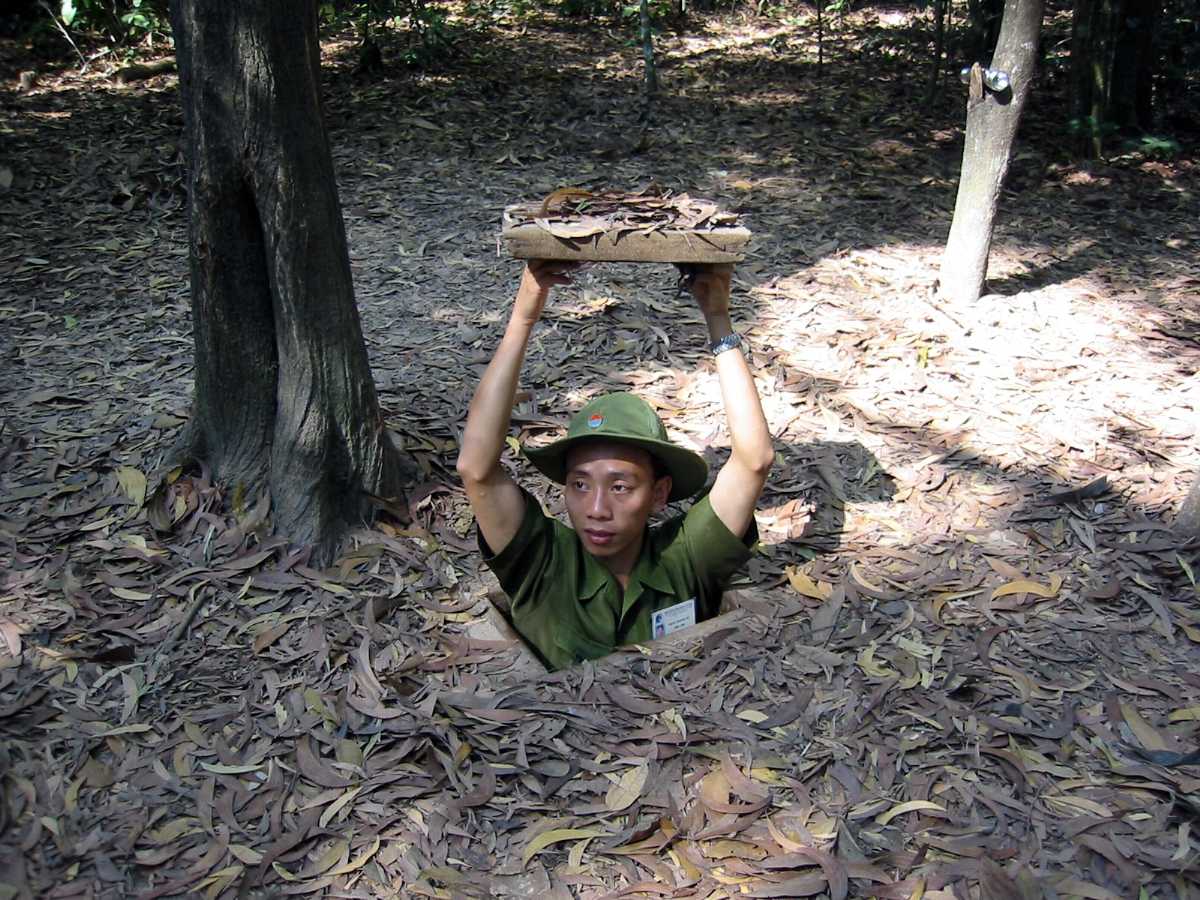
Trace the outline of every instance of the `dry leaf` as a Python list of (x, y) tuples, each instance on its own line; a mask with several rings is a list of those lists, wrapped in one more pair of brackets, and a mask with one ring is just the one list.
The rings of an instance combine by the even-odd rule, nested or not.
[(245, 845), (230, 844), (228, 848), (231, 854), (244, 864), (251, 865), (258, 865), (262, 860), (262, 854)]
[(1011, 581), (994, 589), (991, 594), (992, 600), (1005, 596), (1025, 593), (1045, 598), (1052, 598), (1056, 596), (1062, 584), (1062, 576), (1053, 573), (1050, 585), (1045, 585), (1026, 579)]
[(911, 812), (929, 812), (946, 813), (945, 807), (931, 801), (919, 800), (911, 800), (896, 805), (875, 817), (875, 822), (880, 825), (885, 825), (898, 816)]
[(626, 769), (618, 781), (609, 788), (605, 800), (605, 804), (610, 812), (618, 812), (627, 808), (640, 798), (648, 777), (649, 767), (645, 762), (636, 766)]
[(538, 834), (528, 843), (523, 852), (522, 857), (523, 866), (527, 866), (532, 857), (547, 847), (562, 841), (575, 840), (598, 837), (606, 833), (600, 828), (586, 829), (579, 829), (565, 828), (563, 829), (552, 829)]
[(1161, 735), (1144, 720), (1136, 708), (1120, 700), (1120, 707), (1122, 715), (1126, 723), (1144, 749), (1154, 751), (1168, 751), (1173, 749)]
[(1168, 721), (1173, 723), (1187, 721), (1200, 721), (1200, 706), (1189, 707), (1177, 709), (1171, 712), (1168, 717)]
[(379, 836), (375, 836), (369, 846), (359, 856), (347, 863), (336, 867), (327, 873), (328, 876), (334, 877), (351, 873), (357, 871), (367, 864), (378, 851), (380, 847), (381, 843)]
[(136, 507), (140, 509), (145, 503), (147, 488), (147, 479), (144, 473), (136, 468), (128, 466), (122, 466), (117, 469), (117, 479), (122, 492), (131, 500)]
[(897, 671), (876, 661), (874, 655), (877, 648), (873, 641), (869, 646), (863, 649), (858, 655), (857, 664), (864, 673), (874, 678), (888, 678), (899, 675)]
[(810, 576), (796, 566), (788, 566), (785, 570), (788, 581), (794, 591), (811, 598), (821, 600), (828, 600), (832, 593), (832, 586), (825, 584), (820, 584), (812, 580)]

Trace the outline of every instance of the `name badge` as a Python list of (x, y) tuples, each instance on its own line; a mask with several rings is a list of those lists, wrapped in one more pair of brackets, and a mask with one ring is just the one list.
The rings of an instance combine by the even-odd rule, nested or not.
[(694, 598), (657, 611), (652, 614), (652, 639), (659, 639), (685, 628), (696, 624), (695, 600)]

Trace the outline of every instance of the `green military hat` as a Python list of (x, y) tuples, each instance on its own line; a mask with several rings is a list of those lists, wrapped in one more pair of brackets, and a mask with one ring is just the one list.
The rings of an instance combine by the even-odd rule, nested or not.
[(542, 448), (523, 447), (525, 455), (536, 468), (552, 480), (561, 484), (566, 479), (566, 456), (571, 447), (587, 441), (602, 440), (628, 444), (642, 448), (659, 460), (673, 481), (669, 501), (685, 500), (701, 489), (707, 480), (707, 465), (701, 456), (670, 441), (663, 423), (650, 405), (632, 394), (618, 392), (600, 396), (587, 403), (570, 421), (566, 436)]

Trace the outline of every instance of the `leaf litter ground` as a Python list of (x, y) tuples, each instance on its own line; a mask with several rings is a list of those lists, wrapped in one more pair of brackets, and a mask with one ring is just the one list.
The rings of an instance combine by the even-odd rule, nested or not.
[[(387, 419), (424, 474), (409, 496), (411, 518), (361, 532), (338, 565), (323, 570), (263, 529), (267, 508), (192, 472), (156, 492), (166, 450), (187, 414), (191, 372), (176, 103), (171, 78), (118, 89), (100, 72), (43, 77), (32, 94), (5, 93), (1, 334), (3, 358), (3, 586), (0, 590), (0, 844), (3, 896), (570, 896), (1187, 897), (1196, 892), (1200, 622), (1191, 549), (1165, 528), (1196, 468), (1197, 279), (1194, 165), (1127, 159), (1083, 169), (1055, 164), (1036, 111), (1004, 201), (989, 294), (968, 309), (935, 304), (932, 289), (960, 144), (956, 88), (917, 116), (898, 69), (867, 36), (905, 33), (870, 18), (843, 22), (818, 81), (809, 26), (718, 20), (660, 44), (667, 94), (641, 138), (631, 52), (598, 30), (496, 26), (481, 59), (445, 71), (360, 84), (331, 44), (328, 106), (360, 304)], [(452, 460), (470, 391), (500, 330), (518, 270), (493, 249), (503, 205), (572, 184), (642, 187), (652, 179), (736, 209), (757, 233), (753, 256), (737, 270), (735, 299), (780, 455), (758, 517), (765, 545), (750, 567), (753, 617), (688, 646), (637, 650), (531, 681), (514, 678), (508, 648), (466, 635), (488, 602)], [(668, 267), (596, 267), (557, 295), (532, 346), (515, 421), (523, 436), (540, 437), (597, 390), (631, 388), (655, 402), (676, 435), (719, 461), (727, 445), (698, 317), (676, 295)]]

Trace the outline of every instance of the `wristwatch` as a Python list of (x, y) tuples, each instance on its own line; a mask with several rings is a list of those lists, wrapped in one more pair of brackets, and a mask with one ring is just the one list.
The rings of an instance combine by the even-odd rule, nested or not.
[(742, 343), (741, 335), (735, 332), (731, 333), (709, 344), (709, 348), (713, 355), (716, 356), (727, 351), (740, 347)]

